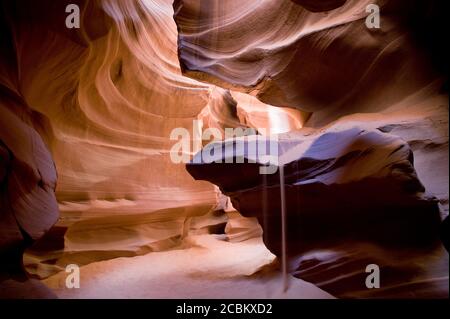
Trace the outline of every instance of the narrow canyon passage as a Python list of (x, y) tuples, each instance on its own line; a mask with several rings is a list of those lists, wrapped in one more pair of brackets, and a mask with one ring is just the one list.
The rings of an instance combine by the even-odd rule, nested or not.
[[(0, 297), (119, 298), (448, 298), (448, 254), (441, 242), (442, 222), (448, 215), (448, 85), (442, 58), (430, 34), (439, 35), (439, 1), (365, 1), (241, 0), (73, 0), (80, 8), (80, 28), (65, 28), (67, 1), (7, 0), (1, 3), (0, 99), (0, 179), (1, 184)], [(381, 29), (366, 27), (367, 6), (375, 2), (381, 10)], [(380, 289), (368, 289), (366, 266), (377, 264), (382, 277)], [(81, 273), (79, 290), (67, 287), (67, 265), (77, 265)], [(412, 22), (419, 18), (428, 29), (418, 29)]]

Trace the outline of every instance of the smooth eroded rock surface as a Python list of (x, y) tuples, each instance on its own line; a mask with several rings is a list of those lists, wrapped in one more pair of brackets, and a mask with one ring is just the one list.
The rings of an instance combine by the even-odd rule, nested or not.
[[(341, 123), (326, 130), (304, 135), (299, 132), (280, 135), (278, 141), (280, 163), (284, 165), (287, 217), (286, 222), (287, 254), (289, 258), (291, 273), (300, 278), (312, 282), (335, 296), (349, 298), (367, 297), (376, 298), (444, 298), (448, 293), (447, 254), (438, 241), (441, 221), (438, 199), (426, 192), (415, 171), (413, 153), (408, 144), (396, 136), (373, 129), (366, 130), (359, 127), (347, 127)], [(210, 163), (200, 162), (198, 154), (186, 168), (195, 179), (212, 181), (230, 198), (233, 205), (244, 216), (257, 218), (262, 227), (264, 241), (267, 247), (280, 258), (283, 253), (281, 246), (281, 202), (279, 173), (262, 176), (259, 170), (261, 163), (247, 161), (256, 157), (247, 149), (252, 137), (248, 137), (243, 148), (236, 147), (238, 141), (224, 141), (224, 152), (215, 154), (214, 160), (222, 159), (222, 163)], [(363, 271), (368, 264), (380, 265), (383, 276), (383, 290), (369, 290), (364, 285), (367, 274)], [(234, 150), (234, 164), (226, 164), (227, 147)], [(247, 163), (236, 163), (236, 159), (243, 156)]]

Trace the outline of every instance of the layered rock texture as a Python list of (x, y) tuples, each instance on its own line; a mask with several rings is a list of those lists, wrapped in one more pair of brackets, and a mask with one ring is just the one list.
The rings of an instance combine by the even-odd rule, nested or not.
[[(325, 131), (305, 136), (298, 132), (280, 135), (277, 140), (279, 165), (283, 166), (286, 208), (286, 226), (287, 250), (282, 252), (281, 191), (280, 172), (269, 175), (260, 175), (261, 162), (254, 161), (258, 154), (251, 153), (252, 138), (243, 138), (221, 144), (223, 152), (219, 152), (208, 163), (197, 158), (200, 152), (186, 168), (197, 180), (207, 180), (219, 186), (221, 191), (230, 197), (233, 205), (244, 216), (257, 218), (263, 229), (264, 242), (271, 251), (280, 257), (284, 252), (290, 257), (294, 274), (303, 279), (313, 282), (328, 291), (341, 297), (406, 296), (413, 288), (416, 297), (445, 296), (448, 290), (445, 261), (435, 269), (433, 274), (422, 274), (424, 268), (412, 266), (406, 262), (421, 262), (430, 267), (434, 267), (436, 255), (445, 259), (443, 250), (439, 244), (439, 232), (441, 221), (437, 198), (425, 193), (425, 188), (419, 180), (413, 166), (414, 161), (413, 154), (408, 144), (396, 136), (381, 132), (384, 128), (376, 130), (366, 130), (356, 127), (345, 128), (348, 124), (339, 122)], [(382, 267), (384, 292), (365, 290), (365, 272), (357, 272), (373, 262)], [(237, 162), (244, 157), (244, 163)], [(226, 154), (234, 154), (228, 159)]]
[[(356, 127), (342, 130), (342, 125), (338, 125), (339, 129), (332, 127), (322, 133), (305, 136), (289, 133), (279, 136), (278, 144), (280, 165), (284, 167), (288, 221), (288, 232), (292, 233), (292, 240), (299, 243), (291, 245), (292, 249), (302, 248), (302, 241), (351, 238), (358, 238), (368, 240), (381, 240), (388, 244), (413, 243), (428, 243), (437, 237), (439, 233), (440, 218), (437, 199), (424, 196), (425, 188), (418, 179), (413, 166), (413, 153), (407, 144), (398, 137), (378, 131), (367, 131)], [(280, 174), (261, 175), (259, 169), (261, 163), (248, 162), (254, 156), (248, 153), (250, 141), (246, 140), (243, 148), (236, 147), (239, 141), (234, 144), (223, 143), (224, 152), (215, 158), (213, 163), (198, 162), (196, 158), (186, 167), (192, 176), (199, 180), (208, 180), (219, 186), (223, 193), (230, 196), (233, 206), (245, 216), (257, 217), (266, 231), (266, 244), (280, 256), (280, 247), (276, 246), (281, 237), (280, 212)], [(227, 154), (234, 154), (233, 163), (226, 158)], [(247, 163), (237, 163), (239, 157), (247, 159)], [(226, 148), (234, 148), (230, 153)]]
[[(134, 256), (183, 246), (183, 240), (191, 231), (195, 233), (224, 232), (227, 216), (223, 209), (226, 201), (215, 186), (206, 182), (195, 182), (186, 171), (184, 165), (171, 160), (171, 149), (178, 140), (171, 138), (172, 129), (181, 128), (190, 133), (192, 148), (184, 151), (188, 158), (195, 150), (196, 131), (209, 128), (247, 127), (267, 120), (269, 111), (275, 114), (274, 118), (287, 119), (282, 132), (301, 127), (305, 118), (300, 111), (285, 110), (259, 102), (256, 98), (232, 94), (226, 90), (189, 79), (181, 74), (177, 53), (177, 33), (171, 1), (77, 1), (81, 14), (81, 29), (68, 29), (65, 24), (67, 5), (74, 1), (22, 1), (2, 1), (1, 8), (1, 64), (0, 68), (1, 108), (1, 180), (2, 184), (1, 247), (8, 261), (10, 252), (14, 257), (13, 268), (20, 273), (21, 254), (25, 246), (29, 246), (23, 261), (29, 275), (44, 278), (63, 270), (71, 263), (82, 265), (101, 260), (125, 256)], [(267, 125), (268, 134), (272, 126)]]
[[(140, 274), (129, 280), (163, 286), (168, 277), (190, 281), (175, 296), (198, 296), (194, 277), (209, 274), (223, 289), (222, 297), (259, 291), (258, 296), (281, 297), (280, 293), (261, 293), (264, 281), (270, 291), (279, 279), (273, 254), (263, 246), (260, 238), (273, 253), (279, 254), (279, 183), (277, 173), (262, 180), (257, 164), (187, 164), (174, 161), (173, 154), (190, 159), (212, 139), (222, 139), (212, 135), (202, 140), (201, 131), (209, 128), (223, 136), (227, 128), (254, 129), (261, 136), (278, 136), (281, 158), (286, 167), (291, 273), (323, 288), (339, 297), (404, 297), (407, 289), (414, 292), (406, 297), (448, 295), (448, 256), (436, 240), (440, 218), (448, 215), (448, 97), (442, 56), (447, 54), (440, 44), (440, 2), (389, 0), (384, 1), (232, 0), (93, 0), (59, 1), (5, 0), (0, 5), (0, 257), (5, 269), (1, 269), (0, 284), (19, 296), (28, 290), (32, 296), (49, 297), (53, 295), (26, 277), (47, 278), (43, 283), (63, 297), (165, 296), (177, 286), (167, 284), (168, 291), (122, 290), (112, 295), (111, 276), (119, 276), (125, 264)], [(416, 264), (402, 281), (389, 280), (390, 291), (368, 292), (360, 287), (366, 262), (378, 263), (395, 274), (407, 268), (402, 262), (389, 265), (389, 256)], [(90, 276), (88, 288), (75, 295), (63, 288), (65, 265), (76, 263)], [(288, 297), (330, 297), (327, 293), (294, 277)], [(378, 4), (381, 11), (381, 29), (368, 29), (365, 24), (367, 4)], [(66, 28), (67, 4), (80, 6), (80, 28)], [(188, 132), (188, 148), (173, 152), (178, 137), (171, 135), (175, 128)], [(171, 260), (197, 259), (188, 269), (167, 266)], [(414, 252), (405, 257), (390, 249), (397, 244)], [(96, 289), (98, 274), (104, 291)], [(241, 258), (231, 258), (234, 248)]]
[[(317, 8), (321, 11), (336, 5), (337, 9), (325, 12), (312, 12), (306, 9), (312, 5), (307, 2), (302, 6), (302, 1), (232, 1), (207, 1), (183, 0), (175, 2), (175, 18), (179, 31), (179, 56), (183, 70), (188, 76), (247, 92), (270, 104), (293, 107), (306, 111), (315, 112), (315, 117), (320, 118), (319, 124), (324, 124), (345, 114), (366, 111), (379, 111), (391, 106), (403, 98), (416, 92), (432, 82), (437, 76), (431, 71), (429, 61), (424, 59), (423, 52), (417, 45), (408, 19), (417, 18), (420, 25), (438, 17), (433, 3), (400, 1), (339, 1), (320, 1)], [(368, 4), (377, 4), (381, 10), (382, 22), (379, 29), (371, 29), (366, 26), (367, 9)], [(428, 16), (420, 10), (432, 11)]]
[[(261, 101), (282, 107), (289, 106), (311, 114), (302, 129), (279, 137), (280, 163), (286, 165), (287, 236), (292, 272), (300, 278), (311, 281), (337, 296), (348, 297), (413, 297), (448, 296), (448, 256), (439, 242), (440, 219), (448, 215), (448, 100), (444, 58), (445, 49), (440, 43), (443, 4), (438, 1), (326, 1), (322, 2), (294, 1), (220, 1), (203, 2), (184, 0), (174, 2), (179, 33), (179, 56), (184, 75), (255, 96)], [(265, 243), (274, 253), (281, 255), (280, 195), (278, 175), (264, 177), (258, 174), (260, 164), (210, 164), (196, 160), (186, 167), (195, 178), (212, 181), (232, 199), (233, 205), (244, 215), (257, 217), (263, 226)], [(369, 291), (365, 286), (363, 269), (371, 262), (379, 264), (386, 276), (383, 289)], [(365, 23), (369, 3), (379, 5), (381, 17), (380, 29), (369, 29)], [(255, 154), (243, 154), (253, 159)]]

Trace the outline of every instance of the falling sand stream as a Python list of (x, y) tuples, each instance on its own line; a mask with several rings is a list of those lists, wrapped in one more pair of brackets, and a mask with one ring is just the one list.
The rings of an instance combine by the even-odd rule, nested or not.
[(286, 251), (286, 214), (285, 191), (284, 165), (280, 165), (279, 168), (280, 183), (281, 211), (281, 245), (282, 243), (281, 252), (282, 257), (281, 264), (282, 268), (283, 288), (283, 292), (286, 292), (288, 288), (287, 262)]
[[(279, 166), (280, 191), (281, 215), (280, 213), (281, 221), (281, 257), (282, 281), (282, 291), (285, 292), (287, 291), (289, 287), (288, 280), (286, 242), (286, 213), (285, 190), (285, 186), (284, 165)], [(262, 196), (263, 223), (263, 236), (266, 243), (269, 238), (268, 231), (268, 225), (269, 221), (268, 214), (268, 191), (267, 176), (266, 174), (262, 174), (263, 189)]]
[[(280, 194), (281, 212), (280, 216), (281, 220), (281, 257), (282, 283), (282, 291), (286, 292), (288, 288), (287, 254), (286, 241), (286, 213), (285, 190), (285, 186), (284, 165), (280, 165), (279, 168), (280, 190)], [(269, 223), (268, 214), (268, 192), (267, 175), (263, 173), (262, 177), (263, 187), (262, 197), (263, 219), (263, 232), (264, 242), (267, 242), (268, 238), (268, 221)]]

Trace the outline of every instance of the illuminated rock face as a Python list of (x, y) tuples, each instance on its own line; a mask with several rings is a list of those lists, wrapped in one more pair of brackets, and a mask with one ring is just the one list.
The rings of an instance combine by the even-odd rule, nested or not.
[[(181, 246), (189, 233), (225, 232), (231, 242), (260, 236), (261, 230), (253, 221), (237, 219), (225, 225), (224, 196), (210, 182), (193, 180), (182, 164), (174, 164), (170, 157), (174, 141), (169, 138), (176, 127), (192, 132), (199, 128), (194, 120), (203, 120), (203, 128), (256, 127), (266, 129), (266, 134), (296, 131), (294, 142), (313, 141), (335, 124), (343, 128), (361, 127), (369, 131), (380, 130), (403, 139), (414, 153), (416, 172), (399, 169), (416, 187), (391, 201), (398, 207), (403, 203), (426, 207), (411, 215), (433, 228), (434, 204), (431, 194), (437, 198), (443, 215), (448, 214), (448, 97), (442, 93), (439, 76), (434, 73), (426, 56), (397, 17), (408, 17), (410, 1), (379, 1), (383, 18), (380, 30), (368, 30), (364, 23), (366, 5), (374, 1), (240, 0), (182, 0), (97, 1), (5, 0), (0, 5), (0, 179), (1, 186), (0, 249), (21, 252), (26, 241), (41, 239), (23, 256), (27, 272), (44, 278), (62, 270), (69, 263), (85, 264), (123, 256), (131, 257)], [(66, 4), (79, 3), (83, 15), (80, 29), (65, 28)], [(251, 201), (238, 203), (234, 197), (236, 208), (257, 216)], [(362, 179), (375, 173), (358, 167), (354, 172)], [(332, 187), (325, 188), (324, 196), (339, 201)], [(197, 172), (209, 181), (222, 170), (213, 173)], [(265, 255), (252, 270), (256, 271), (270, 259)], [(424, 185), (429, 196), (413, 195), (422, 191), (420, 184)], [(379, 163), (392, 163), (391, 158), (379, 156)], [(344, 154), (336, 147), (335, 160)], [(269, 247), (278, 245), (275, 241), (265, 241)], [(393, 152), (405, 161), (405, 153)], [(426, 12), (423, 7), (413, 11)], [(430, 208), (430, 214), (421, 214)]]
[[(16, 12), (9, 19), (8, 29), (14, 30), (14, 45), (1, 46), (9, 49), (2, 58), (1, 84), (6, 93), (21, 101), (20, 112), (33, 113), (49, 120), (41, 131), (52, 153), (58, 172), (58, 182), (56, 190), (61, 218), (58, 227), (68, 228), (63, 246), (65, 253), (76, 255), (86, 251), (88, 261), (123, 255), (140, 254), (177, 245), (183, 232), (183, 222), (189, 214), (198, 215), (204, 214), (216, 204), (216, 192), (213, 186), (206, 183), (194, 183), (182, 166), (173, 164), (168, 156), (173, 143), (169, 138), (171, 130), (176, 127), (191, 128), (193, 119), (210, 100), (209, 87), (183, 77), (179, 71), (176, 52), (176, 27), (170, 18), (171, 6), (163, 1), (137, 2), (106, 2), (97, 6), (90, 1), (84, 2), (86, 16), (81, 30), (70, 30), (64, 27), (65, 3), (54, 6), (49, 0), (38, 4), (30, 1), (9, 2), (3, 4), (5, 12)], [(8, 192), (15, 197), (11, 204), (13, 209), (22, 213), (16, 217), (21, 227), (36, 240), (54, 224), (58, 215), (55, 198), (56, 173), (50, 155), (38, 134), (24, 124), (3, 115), (20, 109), (2, 99), (2, 118), (9, 125), (2, 125), (2, 140), (12, 155), (14, 166), (25, 165), (12, 171), (12, 178), (8, 178)], [(153, 226), (150, 213), (169, 208), (178, 208), (169, 212)], [(6, 139), (15, 130), (22, 133), (23, 138), (16, 134), (16, 140)], [(98, 221), (93, 230), (90, 223), (83, 224), (94, 217)], [(185, 206), (202, 205), (201, 209), (193, 210)], [(90, 25), (91, 17), (96, 17), (96, 24)], [(25, 123), (35, 120), (23, 116)], [(101, 250), (97, 255), (88, 252)], [(106, 240), (110, 244), (100, 248)], [(57, 263), (52, 271), (59, 270)], [(36, 196), (34, 203), (29, 196)], [(41, 274), (46, 275), (46, 268)]]
[[(328, 144), (334, 155), (332, 163), (346, 154), (344, 144), (355, 140), (357, 136), (345, 135), (344, 143), (332, 129), (359, 127), (368, 131), (376, 130), (386, 133), (414, 153), (414, 169), (410, 157), (402, 157), (406, 166), (398, 167), (390, 156), (373, 150), (369, 139), (365, 156), (393, 171), (375, 182), (366, 166), (353, 167), (353, 163), (360, 155), (351, 154), (345, 166), (352, 167), (341, 174), (338, 169), (322, 172), (329, 163), (323, 160), (291, 159), (299, 168), (286, 168), (295, 178), (287, 182), (288, 236), (292, 253), (305, 252), (299, 267), (291, 270), (299, 277), (310, 281), (340, 297), (383, 296), (409, 297), (410, 291), (421, 297), (448, 295), (448, 257), (439, 244), (428, 252), (416, 251), (417, 245), (436, 242), (440, 217), (448, 216), (448, 113), (447, 76), (438, 71), (448, 66), (443, 60), (447, 50), (442, 45), (443, 9), (437, 1), (413, 3), (409, 1), (247, 1), (208, 1), (178, 0), (174, 4), (178, 35), (179, 57), (183, 72), (186, 76), (256, 96), (260, 101), (282, 107), (288, 106), (311, 114), (300, 129), (291, 139), (292, 143), (300, 145), (313, 138), (319, 145), (325, 131), (341, 141)], [(273, 188), (266, 192), (257, 165), (228, 166), (223, 164), (201, 165), (190, 164), (186, 167), (194, 177), (211, 181), (232, 197), (234, 206), (242, 213), (258, 217), (261, 223), (265, 223), (265, 243), (273, 252), (280, 252), (279, 191), (275, 176)], [(385, 289), (369, 293), (358, 276), (352, 276), (368, 259), (367, 254), (388, 273)], [(365, 25), (368, 4), (378, 4), (381, 14), (381, 29), (371, 29)], [(338, 184), (328, 184), (314, 178), (307, 179), (309, 183), (294, 185), (307, 165), (314, 165), (311, 171), (329, 177)], [(391, 248), (401, 242), (412, 249), (408, 254)], [(339, 182), (347, 176), (361, 178), (360, 183)], [(377, 133), (384, 143), (386, 135)], [(395, 288), (402, 280), (408, 284)], [(359, 239), (344, 241), (348, 236)], [(374, 245), (363, 246), (367, 240)]]
[[(80, 29), (65, 28), (66, 7), (71, 1), (37, 1), (22, 0), (2, 2), (2, 28), (8, 36), (3, 38), (0, 73), (2, 125), (0, 129), (2, 145), (2, 181), (8, 180), (7, 197), (16, 212), (15, 216), (21, 227), (34, 239), (40, 238), (56, 222), (59, 210), (59, 221), (43, 241), (27, 252), (24, 262), (29, 272), (44, 277), (63, 269), (68, 262), (84, 263), (121, 256), (132, 256), (179, 246), (189, 230), (187, 219), (204, 215), (220, 208), (218, 189), (210, 183), (194, 181), (185, 170), (184, 165), (171, 161), (171, 149), (177, 141), (170, 138), (173, 129), (180, 128), (192, 132), (197, 128), (194, 120), (203, 120), (203, 129), (214, 128), (260, 126), (270, 130), (272, 125), (280, 129), (279, 125), (268, 123), (268, 110), (284, 121), (282, 131), (300, 128), (306, 118), (301, 111), (285, 111), (262, 103), (254, 97), (247, 97), (182, 76), (177, 55), (177, 33), (171, 1), (163, 0), (139, 1), (80, 1), (82, 16)], [(13, 221), (11, 230), (0, 235), (3, 243), (22, 236)], [(12, 215), (5, 215), (5, 225), (9, 225)], [(4, 177), (6, 172), (15, 178)], [(57, 184), (55, 166), (58, 173)]]
[[(445, 216), (448, 212), (448, 185), (447, 153), (448, 97), (445, 90), (445, 78), (432, 66), (440, 63), (441, 51), (437, 56), (429, 55), (440, 43), (436, 36), (441, 33), (438, 22), (441, 13), (438, 6), (430, 9), (434, 2), (413, 4), (407, 1), (316, 1), (315, 9), (309, 1), (211, 1), (178, 0), (174, 4), (176, 21), (178, 28), (179, 57), (183, 72), (189, 77), (250, 93), (266, 103), (283, 107), (288, 106), (312, 113), (303, 126), (305, 131), (326, 128), (334, 123), (359, 123), (365, 128), (375, 128), (384, 126), (386, 131), (398, 136), (408, 142), (416, 157), (416, 168), (427, 189), (439, 198)], [(365, 23), (367, 6), (372, 3), (379, 5), (382, 23), (380, 29), (369, 29)], [(411, 19), (424, 22), (418, 31)], [(425, 42), (423, 38), (426, 32), (436, 41)]]
[[(436, 78), (423, 54), (423, 49), (417, 46), (409, 30), (402, 21), (407, 19), (409, 14), (426, 10), (408, 1), (315, 1), (319, 10), (321, 5), (336, 9), (325, 12), (312, 12), (308, 10), (313, 1), (295, 1), (215, 0), (211, 1), (179, 0), (174, 4), (178, 29), (179, 56), (183, 71), (189, 77), (250, 93), (266, 103), (314, 112), (310, 125), (321, 126), (344, 115), (359, 112), (378, 112), (386, 109), (433, 82)], [(366, 9), (369, 4), (379, 4), (382, 20), (381, 29), (370, 29), (366, 27)], [(418, 13), (417, 19), (427, 20)]]

